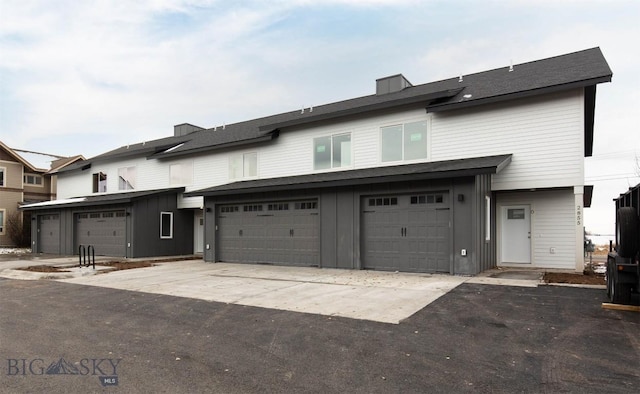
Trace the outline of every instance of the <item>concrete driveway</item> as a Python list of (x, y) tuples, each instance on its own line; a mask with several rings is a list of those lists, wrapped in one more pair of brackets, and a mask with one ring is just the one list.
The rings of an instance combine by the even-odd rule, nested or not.
[[(491, 278), (487, 275), (473, 278), (447, 275), (420, 274), (355, 270), (326, 269), (246, 264), (206, 263), (201, 260), (188, 260), (159, 263), (151, 267), (125, 270), (95, 275), (93, 270), (85, 268), (72, 268), (70, 273), (46, 274), (4, 268), (14, 268), (27, 265), (27, 261), (0, 264), (0, 276), (13, 279), (36, 279), (45, 278), (78, 284), (183, 297), (234, 304), (332, 316), (337, 316), (396, 324), (412, 315), (464, 282), (536, 287), (540, 281), (541, 273), (530, 276), (528, 280)], [(51, 260), (54, 266), (63, 263), (74, 264), (69, 260)]]

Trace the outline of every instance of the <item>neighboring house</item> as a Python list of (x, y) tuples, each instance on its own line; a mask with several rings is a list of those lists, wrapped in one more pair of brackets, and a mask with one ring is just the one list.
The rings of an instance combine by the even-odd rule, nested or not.
[(26, 204), (56, 199), (56, 177), (53, 172), (65, 166), (84, 159), (83, 156), (65, 157), (11, 148), (0, 141), (0, 246), (17, 246), (9, 234), (8, 223), (10, 217), (18, 215), (23, 227), (29, 230), (31, 223), (29, 212), (24, 213), (20, 212), (19, 207)]
[[(203, 252), (204, 260), (345, 268), (474, 274), (495, 266), (521, 266), (583, 270), (583, 208), (589, 205), (591, 188), (584, 185), (584, 158), (592, 154), (596, 84), (611, 81), (612, 73), (599, 47), (546, 59), (415, 86), (401, 75), (379, 79), (372, 95), (209, 129), (186, 124), (175, 126), (172, 137), (125, 146), (58, 171), (61, 201), (28, 206), (35, 215), (56, 218), (49, 232), (33, 230), (36, 252), (74, 253), (80, 244), (94, 244), (98, 253), (132, 257)], [(58, 249), (49, 250), (43, 233), (60, 238)]]

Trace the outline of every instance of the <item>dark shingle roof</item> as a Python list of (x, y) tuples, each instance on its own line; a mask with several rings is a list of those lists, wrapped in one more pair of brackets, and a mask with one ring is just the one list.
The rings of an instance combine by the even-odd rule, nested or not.
[[(463, 82), (458, 82), (458, 78), (451, 79), (446, 82), (450, 85), (458, 84), (465, 87), (462, 92), (448, 100), (428, 106), (428, 111), (432, 112), (441, 111), (509, 99), (534, 95), (577, 87), (591, 86), (603, 82), (611, 82), (612, 73), (599, 47), (586, 50), (531, 62), (514, 65), (511, 72), (509, 66), (488, 71), (463, 76)], [(472, 95), (466, 99), (464, 95)]]
[(340, 171), (276, 178), (261, 179), (237, 182), (185, 193), (185, 196), (208, 196), (225, 195), (284, 190), (294, 190), (358, 185), (394, 182), (410, 180), (421, 180), (469, 176), (486, 173), (497, 173), (510, 163), (512, 155), (502, 155), (402, 165), (370, 168), (364, 169)]
[[(178, 137), (170, 137), (119, 148), (91, 159), (83, 165), (88, 166), (93, 161), (134, 155), (161, 158), (166, 158), (193, 153), (270, 140), (277, 137), (280, 128), (331, 120), (339, 118), (408, 105), (423, 105), (430, 112), (442, 111), (536, 95), (559, 90), (591, 86), (611, 80), (612, 73), (599, 47), (536, 61), (514, 65), (512, 72), (506, 67), (463, 76), (461, 83), (458, 77), (409, 87), (397, 92), (380, 95), (371, 95), (333, 103), (307, 109), (302, 113), (298, 110), (201, 131)], [(82, 168), (82, 164), (67, 166), (67, 170)], [(593, 107), (586, 110), (593, 111)]]

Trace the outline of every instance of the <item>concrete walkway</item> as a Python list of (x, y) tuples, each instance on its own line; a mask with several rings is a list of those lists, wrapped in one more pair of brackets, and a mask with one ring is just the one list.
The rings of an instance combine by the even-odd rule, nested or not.
[[(188, 260), (159, 263), (151, 267), (117, 271), (97, 275), (99, 269), (109, 268), (97, 266), (97, 271), (86, 268), (66, 268), (71, 272), (57, 273), (47, 273), (31, 272), (13, 269), (18, 265), (24, 266), (27, 262), (16, 263), (4, 262), (0, 265), (0, 277), (15, 279), (47, 279), (70, 283), (192, 298), (220, 302), (332, 316), (338, 316), (397, 324), (464, 282), (485, 284), (536, 287), (540, 282), (542, 272), (525, 275), (527, 279), (491, 277), (491, 273), (476, 277), (354, 270), (326, 269), (245, 264), (206, 263), (201, 260)], [(62, 266), (63, 261), (55, 259), (51, 265)]]

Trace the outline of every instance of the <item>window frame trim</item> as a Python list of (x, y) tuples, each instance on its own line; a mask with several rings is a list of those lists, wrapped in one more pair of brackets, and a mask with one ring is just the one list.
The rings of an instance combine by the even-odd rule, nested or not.
[[(159, 228), (160, 232), (160, 239), (173, 239), (173, 230), (174, 224), (173, 215), (175, 213), (168, 211), (161, 211), (160, 214), (160, 224)], [(163, 224), (163, 216), (165, 215), (169, 215), (170, 220), (169, 221), (169, 235), (164, 235), (163, 232), (164, 229)]]
[[(354, 167), (353, 141), (353, 131), (344, 131), (342, 132), (332, 133), (328, 135), (324, 135), (318, 136), (312, 138), (312, 153), (311, 158), (313, 171), (330, 171), (338, 169), (345, 169)], [(349, 148), (350, 164), (345, 166), (335, 167), (333, 166), (334, 160), (333, 141), (334, 137), (341, 136), (344, 135), (349, 135), (349, 140), (350, 144)], [(315, 143), (316, 140), (322, 138), (326, 138), (329, 137), (329, 150), (330, 148), (329, 166), (328, 168), (318, 169), (316, 167), (316, 161), (315, 156), (316, 152)]]
[(0, 183), (0, 187), (6, 187), (7, 181), (7, 168), (5, 167), (0, 167), (0, 171), (3, 175), (2, 178), (2, 182)]
[(0, 212), (1, 216), (0, 221), (0, 235), (5, 235), (6, 233), (6, 216), (7, 216), (5, 208), (0, 208)]
[[(31, 173), (23, 173), (23, 186), (26, 185), (30, 187), (36, 187), (43, 188), (44, 186), (44, 179), (43, 175), (39, 174)], [(41, 180), (40, 184), (34, 183), (30, 183), (26, 182), (27, 177), (32, 177), (35, 179), (39, 179)]]
[[(379, 143), (379, 163), (384, 164), (395, 164), (407, 162), (418, 162), (422, 160), (429, 160), (431, 156), (430, 154), (431, 144), (431, 119), (429, 116), (428, 118), (415, 120), (395, 122), (391, 122), (387, 124), (380, 125), (378, 129)], [(424, 122), (426, 127), (425, 136), (427, 146), (426, 150), (426, 154), (424, 158), (410, 159), (406, 159), (405, 146), (405, 124), (418, 123), (420, 122)], [(400, 140), (401, 151), (401, 159), (392, 161), (383, 161), (383, 129), (386, 128), (393, 127), (396, 126), (402, 126), (401, 141)]]

